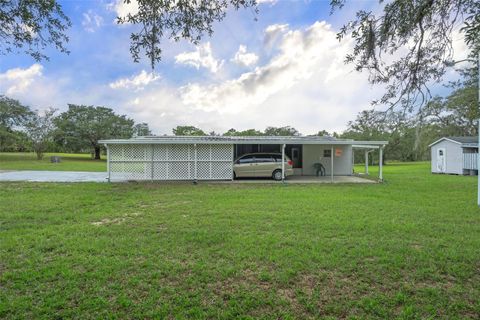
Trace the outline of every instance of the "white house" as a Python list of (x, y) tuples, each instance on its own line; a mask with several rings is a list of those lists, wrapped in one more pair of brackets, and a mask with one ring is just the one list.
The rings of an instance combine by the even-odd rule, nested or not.
[(428, 145), (431, 149), (431, 172), (434, 173), (457, 174), (461, 175), (468, 174), (478, 174), (478, 137), (444, 137)]
[[(378, 150), (381, 160), (383, 148), (388, 142), (384, 141), (356, 141), (348, 139), (337, 139), (332, 137), (304, 136), (285, 137), (277, 136), (234, 137), (226, 136), (151, 136), (128, 139), (100, 140), (107, 148), (107, 164), (109, 180), (233, 180), (233, 160), (246, 153), (267, 152), (278, 152), (289, 156), (293, 163), (294, 175), (301, 176), (315, 176), (315, 164), (320, 163), (324, 166), (326, 175), (331, 177), (332, 181), (334, 176), (347, 176), (353, 174), (353, 149), (359, 149), (366, 154), (366, 158), (371, 150)], [(380, 159), (379, 179), (382, 180), (382, 164)]]

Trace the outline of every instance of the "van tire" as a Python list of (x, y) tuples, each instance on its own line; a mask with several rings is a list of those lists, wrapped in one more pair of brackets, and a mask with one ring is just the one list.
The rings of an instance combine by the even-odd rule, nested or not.
[(282, 171), (279, 169), (275, 169), (277, 170), (274, 170), (272, 174), (272, 178), (277, 181), (281, 181), (282, 179)]

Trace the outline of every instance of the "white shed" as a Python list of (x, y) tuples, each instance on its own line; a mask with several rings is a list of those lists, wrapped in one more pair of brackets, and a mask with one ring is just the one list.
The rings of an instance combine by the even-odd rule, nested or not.
[(457, 174), (461, 175), (468, 174), (478, 174), (478, 137), (444, 137), (428, 145), (431, 149), (431, 173)]

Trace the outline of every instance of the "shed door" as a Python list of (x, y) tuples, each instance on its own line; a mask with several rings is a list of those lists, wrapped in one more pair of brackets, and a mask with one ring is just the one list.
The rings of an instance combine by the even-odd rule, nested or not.
[(437, 149), (437, 171), (441, 173), (445, 173), (446, 171), (446, 152), (445, 148), (441, 148)]

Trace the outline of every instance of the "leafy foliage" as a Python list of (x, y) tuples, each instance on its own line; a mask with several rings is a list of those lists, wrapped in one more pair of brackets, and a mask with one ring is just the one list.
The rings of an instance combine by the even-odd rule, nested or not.
[(249, 129), (242, 131), (237, 131), (236, 129), (232, 128), (223, 134), (225, 136), (260, 136), (264, 135), (261, 131), (254, 129)]
[(26, 145), (26, 135), (17, 129), (24, 125), (33, 114), (28, 107), (21, 104), (18, 100), (12, 99), (2, 95), (0, 95), (0, 151), (11, 151), (24, 150)]
[(282, 127), (267, 127), (264, 132), (264, 135), (271, 136), (297, 136), (301, 135), (299, 131), (296, 129), (290, 126), (286, 126)]
[(32, 144), (33, 149), (37, 156), (37, 159), (40, 160), (43, 158), (43, 155), (47, 149), (48, 145), (52, 140), (55, 126), (54, 123), (56, 109), (50, 109), (41, 114), (37, 110), (25, 125), (26, 133)]
[(203, 136), (207, 134), (202, 130), (194, 126), (177, 126), (176, 128), (172, 129), (173, 134), (177, 136)]
[(125, 138), (131, 138), (134, 131), (134, 121), (128, 118), (124, 115), (116, 115), (111, 108), (69, 104), (68, 110), (60, 114), (55, 121), (58, 129), (56, 141), (72, 149), (79, 149), (87, 147), (93, 148), (95, 155), (95, 159), (100, 159), (100, 146), (97, 141), (102, 139)]
[(49, 59), (43, 52), (47, 46), (52, 46), (61, 52), (68, 53), (66, 45), (69, 39), (65, 32), (71, 25), (70, 19), (63, 12), (60, 4), (54, 0), (17, 0), (13, 1), (3, 0), (0, 3), (0, 55), (18, 52), (23, 52), (31, 56), (37, 61)]
[[(455, 63), (452, 40), (456, 27), (460, 25), (470, 52), (470, 57), (475, 57), (479, 51), (480, 35), (480, 3), (475, 0), (454, 0), (450, 1), (418, 0), (397, 0), (386, 3), (379, 0), (379, 5), (383, 8), (378, 15), (373, 10), (361, 10), (357, 12), (356, 18), (345, 25), (338, 34), (339, 40), (349, 36), (353, 38), (355, 45), (353, 50), (346, 58), (346, 63), (352, 63), (358, 71), (368, 71), (370, 83), (384, 85), (386, 90), (380, 100), (374, 102), (374, 104), (388, 104), (392, 109), (399, 104), (411, 112), (415, 106), (423, 106), (431, 97), (429, 84), (441, 81), (447, 69)], [(332, 0), (332, 10), (343, 7), (347, 0)]]
[(133, 131), (134, 131), (133, 136), (148, 136), (152, 135), (152, 133), (149, 127), (148, 123), (142, 122), (144, 123), (139, 123), (134, 126)]
[[(130, 24), (139, 25), (139, 30), (131, 34), (131, 40), (130, 51), (134, 61), (139, 62), (142, 51), (148, 57), (152, 70), (161, 59), (162, 54), (161, 43), (163, 38), (176, 41), (183, 39), (197, 45), (205, 34), (209, 35), (213, 35), (213, 24), (223, 20), (229, 7), (237, 10), (240, 8), (252, 8), (255, 13), (257, 12), (256, 4), (256, 0), (201, 0), (197, 1), (183, 0), (135, 0), (138, 4), (138, 11), (129, 13), (125, 16), (116, 18), (119, 24)], [(128, 5), (133, 0), (124, 0)]]

